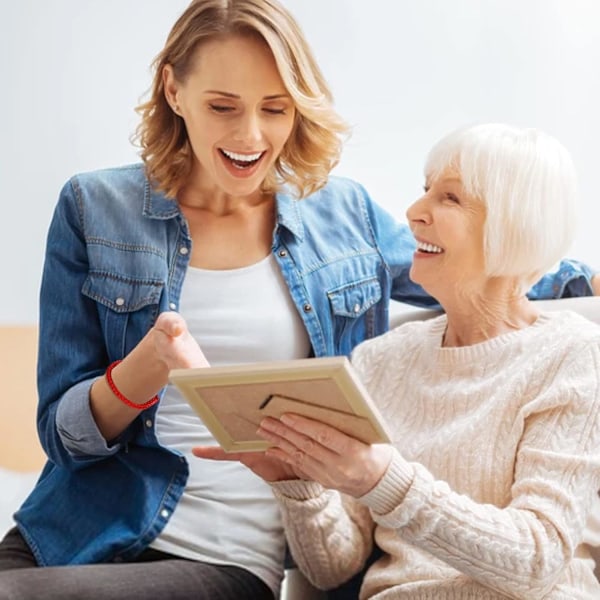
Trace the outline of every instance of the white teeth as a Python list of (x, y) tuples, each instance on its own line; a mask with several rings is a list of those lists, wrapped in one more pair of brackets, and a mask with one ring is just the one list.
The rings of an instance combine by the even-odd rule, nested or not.
[(439, 247), (429, 243), (419, 242), (417, 242), (417, 245), (418, 249), (426, 252), (433, 253), (442, 253), (443, 249)]
[(253, 154), (240, 154), (232, 152), (227, 150), (221, 149), (222, 152), (230, 159), (242, 162), (252, 162), (257, 160), (261, 157), (263, 153), (261, 152)]

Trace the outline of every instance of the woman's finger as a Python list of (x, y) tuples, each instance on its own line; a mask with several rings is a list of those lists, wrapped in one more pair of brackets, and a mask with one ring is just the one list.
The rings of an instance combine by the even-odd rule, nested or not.
[(346, 456), (350, 446), (357, 444), (364, 446), (363, 443), (324, 423), (291, 413), (285, 413), (279, 420), (270, 417), (261, 421), (261, 428), (292, 443), (306, 453), (316, 457), (321, 453), (322, 460), (329, 460), (328, 452), (339, 455)]

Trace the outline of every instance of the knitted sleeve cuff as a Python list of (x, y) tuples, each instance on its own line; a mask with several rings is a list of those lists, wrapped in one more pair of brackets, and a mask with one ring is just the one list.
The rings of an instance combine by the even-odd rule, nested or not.
[(302, 501), (317, 498), (323, 493), (325, 488), (318, 483), (313, 481), (308, 481), (307, 480), (288, 480), (273, 482), (270, 484), (276, 497)]
[(369, 492), (358, 499), (359, 502), (369, 507), (374, 514), (384, 515), (390, 513), (402, 503), (414, 479), (414, 467), (409, 463), (395, 450), (394, 454), (386, 472), (378, 483)]

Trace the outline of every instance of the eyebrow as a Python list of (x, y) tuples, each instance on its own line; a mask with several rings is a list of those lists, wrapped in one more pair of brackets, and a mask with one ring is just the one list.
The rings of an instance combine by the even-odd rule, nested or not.
[[(444, 182), (448, 184), (457, 183), (460, 185), (463, 185), (463, 180), (459, 177), (458, 177), (450, 176), (452, 177), (444, 178)], [(425, 180), (425, 187), (431, 187), (432, 182), (432, 178), (428, 176)], [(440, 178), (435, 178), (434, 181), (439, 179)]]
[[(205, 90), (204, 93), (209, 94), (219, 95), (234, 99), (240, 99), (241, 96), (233, 93), (224, 91), (216, 90)], [(263, 98), (263, 100), (271, 100), (285, 98), (290, 98), (289, 94), (284, 93), (280, 94), (268, 95)]]

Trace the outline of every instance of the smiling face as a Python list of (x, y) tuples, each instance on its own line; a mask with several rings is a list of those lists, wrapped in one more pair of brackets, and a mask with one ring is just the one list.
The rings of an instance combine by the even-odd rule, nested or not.
[(183, 118), (195, 159), (191, 180), (206, 193), (222, 193), (235, 197), (250, 196), (260, 192), (261, 185), (283, 148), (294, 127), (295, 106), (283, 83), (271, 51), (265, 41), (255, 35), (232, 35), (207, 41), (198, 46), (192, 70), (179, 82), (169, 64), (165, 67), (163, 75), (167, 100), (175, 112)]
[(422, 286), (443, 304), (443, 298), (454, 290), (473, 289), (483, 285), (487, 279), (485, 272), (484, 241), (485, 208), (482, 202), (467, 193), (457, 173), (447, 170), (437, 177), (427, 181), (424, 195), (409, 207), (406, 214), (412, 231), (417, 241), (417, 247), (410, 273), (411, 279)]

